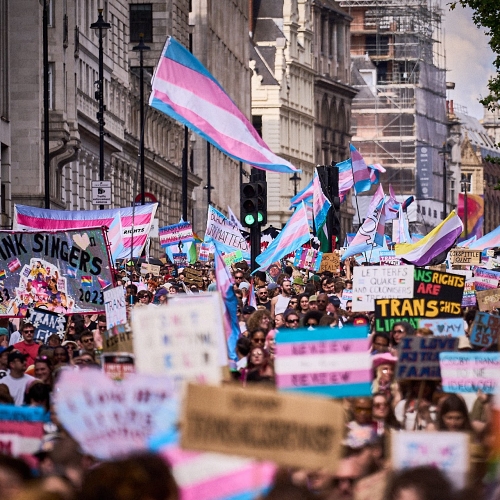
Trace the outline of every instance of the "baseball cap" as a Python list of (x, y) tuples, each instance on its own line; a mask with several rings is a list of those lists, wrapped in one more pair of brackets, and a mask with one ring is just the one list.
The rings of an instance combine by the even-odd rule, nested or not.
[(312, 295), (309, 297), (309, 301), (310, 303), (313, 302), (317, 302), (317, 295)]
[(332, 296), (328, 299), (331, 304), (336, 307), (340, 307), (341, 303), (340, 299), (336, 296)]
[(242, 313), (245, 314), (252, 314), (256, 310), (253, 306), (247, 305), (245, 305), (242, 310)]
[(275, 283), (269, 283), (267, 286), (268, 290), (270, 291), (278, 289), (280, 287)]
[(242, 282), (240, 283), (238, 288), (241, 290), (243, 289), (247, 289), (247, 291), (250, 287), (250, 284), (247, 282)]
[(26, 360), (26, 355), (25, 355), (18, 350), (14, 350), (10, 352), (8, 356), (8, 362), (9, 364), (13, 361), (17, 359), (24, 361)]
[(0, 347), (0, 355), (7, 351), (8, 352), (12, 351), (14, 348), (13, 346), (10, 346), (6, 347)]

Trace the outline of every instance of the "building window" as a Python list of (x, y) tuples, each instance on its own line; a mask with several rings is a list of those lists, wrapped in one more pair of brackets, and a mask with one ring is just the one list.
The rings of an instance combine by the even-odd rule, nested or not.
[(437, 212), (438, 211), (434, 210), (434, 218), (437, 218)]
[(422, 207), (422, 215), (424, 215), (425, 217), (426, 213), (426, 208), (424, 207)]
[(48, 66), (48, 74), (49, 86), (48, 84), (49, 90), (49, 108), (50, 110), (54, 109), (54, 76), (55, 64), (51, 61)]
[(130, 4), (130, 42), (140, 42), (140, 36), (142, 33), (144, 42), (153, 42), (152, 35), (152, 4)]

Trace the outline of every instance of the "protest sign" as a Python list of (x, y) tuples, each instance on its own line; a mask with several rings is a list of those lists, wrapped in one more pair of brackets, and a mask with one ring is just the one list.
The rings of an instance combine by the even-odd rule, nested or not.
[(67, 321), (65, 316), (61, 314), (57, 314), (43, 309), (34, 308), (28, 312), (28, 319), (35, 329), (35, 333), (34, 340), (43, 343), (47, 343), (49, 337), (54, 333), (59, 335), (62, 340), (64, 336)]
[(439, 357), (439, 352), (456, 351), (458, 346), (458, 338), (440, 337), (424, 337), (408, 336), (402, 338), (398, 348), (398, 361), (396, 369), (396, 378), (399, 380), (403, 379), (422, 380), (439, 380), (441, 376), (440, 372)]
[(496, 288), (498, 289), (494, 289), (479, 291), (475, 292), (477, 300), (478, 307), (480, 311), (487, 312), (500, 307), (500, 289)]
[(278, 390), (318, 394), (331, 397), (371, 396), (372, 362), (369, 352), (368, 327), (345, 325), (341, 330), (333, 329), (329, 327), (311, 329), (303, 328), (291, 330), (281, 329), (276, 336), (276, 347), (275, 370)]
[(221, 366), (227, 359), (225, 344), (221, 301), (218, 293), (213, 293), (173, 299), (165, 306), (154, 308), (141, 308), (133, 310), (132, 319), (133, 331), (142, 333), (134, 336), (134, 353), (136, 357), (136, 367), (138, 373), (161, 375), (170, 375), (179, 384), (184, 380), (195, 381), (203, 383), (218, 383), (221, 379)]
[(205, 233), (205, 238), (210, 237), (214, 240), (232, 248), (248, 253), (250, 248), (246, 240), (242, 235), (236, 224), (228, 219), (220, 212), (212, 206), (210, 204), (208, 211), (208, 216), (207, 225)]
[(414, 288), (413, 299), (376, 299), (375, 304), (375, 330), (379, 332), (390, 331), (394, 323), (400, 321), (407, 321), (415, 328), (419, 327), (419, 318), (440, 318), (461, 316), (461, 306), (465, 281), (465, 277), (459, 274), (445, 273), (429, 269), (415, 268), (414, 279)]
[(199, 286), (203, 285), (203, 272), (200, 270), (190, 267), (186, 267), (183, 272), (185, 277), (184, 281), (189, 284), (193, 284), (197, 286)]
[(361, 267), (355, 267), (353, 273), (353, 311), (373, 311), (375, 307), (375, 300), (383, 298), (409, 298), (413, 297), (414, 289), (414, 266), (365, 266)]
[(0, 232), (0, 316), (25, 317), (31, 308), (42, 308), (52, 312), (66, 314), (73, 312), (79, 313), (104, 311), (104, 302), (102, 290), (112, 282), (111, 268), (106, 240), (102, 228), (87, 229), (83, 231), (73, 230), (54, 232)]
[(395, 251), (391, 250), (387, 250), (385, 251), (381, 250), (379, 254), (380, 264), (381, 266), (385, 266), (389, 265), (398, 266), (402, 264), (401, 259), (399, 259), (396, 255)]
[(135, 373), (134, 358), (133, 354), (113, 353), (102, 353), (100, 359), (103, 372), (113, 380), (122, 380), (126, 378), (131, 374)]
[(475, 281), (472, 279), (467, 279), (465, 283), (464, 291), (462, 301), (462, 307), (471, 307), (476, 305), (477, 301), (475, 291)]
[[(312, 248), (307, 248), (307, 249), (300, 247), (295, 253), (294, 262), (294, 266), (298, 267), (298, 268), (310, 270), (316, 272), (320, 269), (320, 265), (322, 261), (324, 254)], [(334, 272), (338, 272), (338, 265), (337, 267)], [(330, 255), (336, 255), (335, 253)]]
[(158, 229), (160, 244), (163, 247), (174, 245), (176, 245), (180, 242), (191, 242), (194, 238), (192, 228), (192, 224), (189, 222), (180, 222), (180, 223), (168, 226), (163, 227)]
[(476, 250), (459, 248), (455, 248), (450, 251), (450, 261), (452, 265), (476, 265), (481, 263), (481, 250)]
[(464, 324), (464, 320), (460, 317), (455, 318), (444, 318), (436, 319), (420, 318), (419, 323), (419, 328), (427, 328), (433, 331), (434, 336), (444, 336), (459, 337), (465, 335)]
[(452, 483), (458, 488), (462, 488), (466, 485), (466, 481), (469, 468), (469, 454), (470, 439), (468, 433), (456, 432), (439, 432), (433, 431), (423, 432), (400, 431), (391, 433), (391, 459), (393, 468), (397, 470), (411, 468), (426, 465), (434, 467), (444, 472)]
[(141, 270), (140, 268), (141, 275), (144, 275), (151, 274), (155, 276), (159, 276), (161, 267), (157, 265), (154, 265), (146, 263), (142, 263), (141, 266)]
[(241, 250), (236, 250), (236, 251), (228, 253), (224, 255), (223, 256), (223, 260), (226, 266), (230, 267), (234, 263), (243, 261), (244, 259), (243, 255)]
[(103, 338), (103, 352), (133, 353), (133, 334), (128, 323), (123, 325), (118, 325), (105, 332)]
[(498, 335), (500, 327), (500, 316), (497, 316), (483, 312), (478, 312), (476, 314), (469, 333), (469, 339), (471, 344), (486, 348), (498, 342)]
[(348, 301), (352, 301), (352, 289), (345, 289), (342, 291), (341, 302), (341, 309), (346, 309), (346, 305)]
[[(189, 384), (184, 401), (181, 424), (181, 446), (185, 449), (218, 452), (252, 457), (257, 459), (270, 460), (285, 466), (313, 469), (325, 467), (334, 472), (340, 458), (344, 429), (342, 404), (323, 398), (317, 398), (288, 394), (281, 394), (267, 390), (225, 386), (221, 387), (201, 386)], [(207, 404), (209, 400), (218, 404)]]
[(49, 420), (49, 415), (43, 407), (23, 407), (6, 404), (2, 404), (0, 414), (0, 453), (8, 455), (21, 457), (34, 466), (35, 462), (32, 455), (37, 452), (40, 446), (41, 440), (44, 435), (44, 423)]
[(82, 377), (82, 372), (74, 371), (63, 371), (58, 382), (58, 390), (54, 392), (54, 400), (58, 418), (62, 425), (79, 443), (84, 453), (106, 460), (133, 452), (147, 449), (148, 439), (153, 435), (165, 433), (173, 428), (177, 419), (177, 410), (178, 404), (174, 396), (175, 392), (173, 381), (167, 377), (158, 378), (133, 374), (120, 382), (115, 382), (98, 370), (87, 370)]
[(106, 321), (108, 330), (118, 325), (125, 324), (127, 321), (126, 307), (123, 287), (120, 286), (110, 289), (104, 291), (104, 302), (106, 314)]
[(475, 393), (479, 390), (487, 394), (494, 394), (500, 382), (500, 353), (459, 352), (461, 353), (440, 353), (440, 364), (442, 380), (442, 384), (444, 392), (458, 393), (465, 393), (470, 392)]
[(323, 253), (319, 269), (319, 274), (325, 271), (329, 271), (336, 274), (339, 270), (340, 262), (340, 255), (337, 253)]
[(186, 253), (173, 253), (172, 255), (173, 259), (173, 263), (179, 267), (186, 267), (188, 264), (188, 257)]
[(479, 291), (498, 288), (498, 286), (500, 279), (500, 272), (486, 269), (482, 268), (477, 268), (474, 270), (475, 282), (475, 287), (476, 291)]
[(201, 262), (208, 262), (209, 259), (210, 247), (208, 244), (203, 243), (199, 245), (198, 260)]

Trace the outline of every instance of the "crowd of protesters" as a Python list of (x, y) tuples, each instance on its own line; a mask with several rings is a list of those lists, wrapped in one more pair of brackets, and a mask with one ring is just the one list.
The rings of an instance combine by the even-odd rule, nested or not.
[[(491, 445), (492, 403), (490, 396), (480, 393), (471, 401), (459, 395), (444, 393), (438, 382), (398, 382), (395, 378), (398, 345), (405, 336), (431, 336), (433, 332), (427, 329), (414, 330), (408, 322), (397, 322), (390, 331), (370, 335), (373, 370), (373, 397), (349, 398), (344, 399), (345, 419), (344, 453), (336, 472), (281, 469), (265, 499), (323, 499), (328, 500), (361, 498), (401, 500), (498, 498), (486, 491), (484, 479)], [(75, 314), (68, 317), (66, 331), (51, 335), (43, 345), (34, 341), (35, 327), (29, 320), (9, 323), (8, 328), (0, 328), (0, 403), (44, 407), (51, 415), (51, 422), (45, 425), (46, 435), (37, 456), (39, 466), (35, 472), (17, 458), (0, 455), (0, 499), (131, 499), (163, 500), (179, 498), (179, 491), (168, 465), (156, 455), (144, 454), (114, 462), (100, 463), (80, 450), (78, 444), (62, 428), (51, 404), (51, 395), (61, 370), (70, 369), (98, 368), (106, 327), (106, 316)], [(275, 336), (281, 330), (303, 328), (312, 329), (323, 326), (341, 329), (349, 325), (373, 327), (374, 316), (371, 312), (353, 313), (351, 301), (343, 299), (343, 291), (352, 288), (350, 261), (343, 273), (315, 273), (299, 270), (290, 265), (251, 274), (245, 261), (232, 266), (240, 334), (236, 347), (238, 360), (230, 363), (231, 376), (234, 384), (274, 386)], [(471, 435), (471, 463), (467, 490), (458, 491), (440, 471), (427, 467), (395, 473), (390, 470), (386, 440), (390, 430), (398, 431), (403, 429), (421, 431), (464, 431)], [(161, 307), (172, 295), (203, 293), (217, 290), (213, 267), (201, 264), (193, 268), (196, 273), (170, 266), (162, 266), (159, 277), (124, 268), (116, 270), (116, 284), (123, 287), (129, 314), (137, 307)], [(470, 326), (475, 310), (464, 311), (464, 320)], [(459, 348), (469, 351), (472, 347), (464, 337)], [(361, 495), (372, 490), (381, 490), (380, 496)]]

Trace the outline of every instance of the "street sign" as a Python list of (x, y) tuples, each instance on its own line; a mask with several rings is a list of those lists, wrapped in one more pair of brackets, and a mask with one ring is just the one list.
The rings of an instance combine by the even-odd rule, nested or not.
[(112, 205), (111, 196), (111, 181), (92, 181), (92, 205)]

